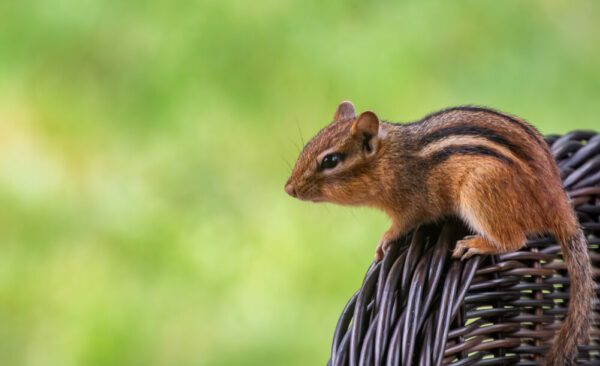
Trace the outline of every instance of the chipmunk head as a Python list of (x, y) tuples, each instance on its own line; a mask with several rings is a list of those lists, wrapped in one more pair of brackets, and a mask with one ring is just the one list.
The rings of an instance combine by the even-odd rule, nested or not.
[(373, 111), (365, 111), (357, 117), (353, 104), (347, 101), (339, 104), (334, 115), (334, 120), (306, 144), (297, 161), (290, 177), (285, 186), (285, 191), (293, 197), (303, 200), (308, 200), (316, 202), (326, 201), (341, 204), (360, 204), (377, 191), (374, 170), (379, 154), (381, 143), (380, 120)]

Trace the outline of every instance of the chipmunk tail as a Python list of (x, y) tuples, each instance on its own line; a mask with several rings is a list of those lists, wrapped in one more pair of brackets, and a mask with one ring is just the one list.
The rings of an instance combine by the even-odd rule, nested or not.
[(565, 319), (554, 341), (544, 364), (546, 366), (554, 366), (575, 365), (574, 360), (577, 354), (577, 344), (589, 343), (592, 322), (594, 293), (591, 267), (586, 238), (583, 232), (579, 228), (575, 234), (567, 235), (562, 235), (559, 231), (556, 236), (561, 246), (564, 260), (567, 266), (570, 280), (570, 294), (569, 305)]

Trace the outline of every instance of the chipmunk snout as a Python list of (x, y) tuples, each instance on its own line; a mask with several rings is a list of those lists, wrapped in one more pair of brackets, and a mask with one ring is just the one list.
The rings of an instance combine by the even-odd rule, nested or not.
[(298, 196), (295, 188), (291, 183), (289, 179), (284, 188), (284, 189), (286, 193), (295, 198), (299, 197)]

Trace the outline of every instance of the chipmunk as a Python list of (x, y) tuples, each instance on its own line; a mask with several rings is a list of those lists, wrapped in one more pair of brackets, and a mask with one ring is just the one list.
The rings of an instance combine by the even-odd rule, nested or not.
[(380, 209), (391, 218), (391, 226), (381, 239), (375, 253), (375, 260), (381, 260), (389, 244), (418, 225), (451, 216), (461, 218), (475, 233), (457, 242), (452, 257), (466, 259), (476, 254), (498, 254), (516, 251), (525, 244), (526, 236), (553, 233), (560, 243), (571, 280), (570, 304), (566, 317), (544, 365), (553, 366), (570, 364), (575, 356), (577, 342), (588, 342), (593, 298), (590, 261), (585, 237), (563, 189), (559, 171), (549, 148), (537, 130), (521, 119), (487, 108), (468, 106), (451, 108), (431, 114), (417, 122), (398, 124), (381, 121), (373, 111), (364, 111), (357, 117), (353, 104), (347, 101), (340, 103), (334, 114), (333, 121), (308, 142), (301, 153), (285, 186), (285, 191), (293, 197), (314, 202), (330, 202), (343, 205), (364, 205)]

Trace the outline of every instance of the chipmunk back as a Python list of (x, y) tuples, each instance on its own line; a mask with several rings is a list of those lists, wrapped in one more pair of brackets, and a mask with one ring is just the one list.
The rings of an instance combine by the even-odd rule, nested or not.
[(357, 117), (352, 102), (342, 102), (336, 110), (333, 121), (308, 142), (301, 153), (284, 190), (295, 198), (317, 202), (325, 201), (345, 205), (364, 205), (381, 209), (391, 218), (392, 224), (377, 246), (375, 258), (380, 260), (391, 242), (419, 225), (453, 216), (461, 218), (475, 233), (457, 242), (452, 256), (465, 259), (477, 254), (497, 254), (515, 251), (524, 245), (527, 237), (550, 233), (560, 242), (571, 279), (571, 299), (566, 319), (546, 360), (546, 365), (566, 365), (575, 357), (577, 341), (588, 341), (593, 295), (591, 273), (586, 241), (563, 189), (559, 171), (548, 147), (537, 130), (521, 119), (487, 108), (467, 106), (451, 108), (431, 114), (416, 122), (401, 124), (382, 122), (373, 111), (365, 111)]

